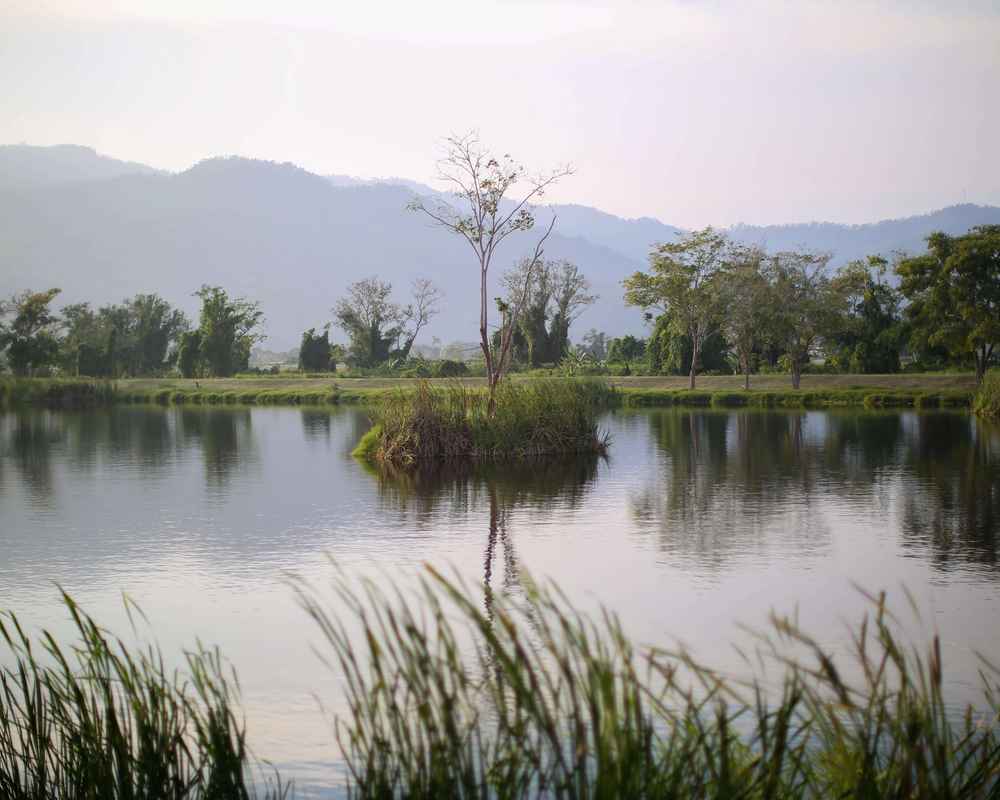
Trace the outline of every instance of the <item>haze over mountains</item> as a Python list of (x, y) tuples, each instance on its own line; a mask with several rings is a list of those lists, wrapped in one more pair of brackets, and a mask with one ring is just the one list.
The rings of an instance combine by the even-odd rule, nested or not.
[[(177, 174), (103, 156), (85, 147), (0, 146), (0, 297), (27, 288), (62, 287), (61, 304), (87, 300), (98, 306), (141, 292), (157, 292), (196, 318), (197, 304), (191, 293), (205, 282), (261, 302), (267, 318), (268, 349), (286, 349), (297, 344), (303, 330), (331, 320), (330, 309), (349, 283), (372, 274), (392, 282), (402, 302), (413, 277), (433, 278), (447, 292), (443, 312), (427, 329), (426, 338), (472, 340), (478, 327), (477, 272), (466, 244), (405, 209), (414, 192), (433, 191), (408, 180), (368, 181), (340, 176), (317, 176), (293, 165), (234, 158), (212, 158)], [(593, 326), (613, 334), (643, 331), (642, 313), (622, 305), (620, 281), (644, 264), (651, 244), (672, 240), (679, 229), (651, 218), (625, 219), (582, 205), (557, 205), (557, 229), (546, 245), (546, 257), (574, 260), (590, 279), (601, 299), (580, 318), (572, 333), (576, 338)], [(958, 234), (977, 224), (1000, 223), (1000, 207), (957, 205), (924, 215), (863, 225), (819, 223), (731, 227), (733, 238), (778, 249), (801, 246), (833, 253), (837, 264), (873, 253), (920, 252), (926, 235), (935, 230)], [(511, 240), (499, 255), (495, 278), (530, 247), (528, 236)]]

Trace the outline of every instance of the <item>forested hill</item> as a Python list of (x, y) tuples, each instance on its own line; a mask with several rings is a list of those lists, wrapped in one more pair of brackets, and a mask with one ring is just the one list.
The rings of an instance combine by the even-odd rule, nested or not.
[[(62, 287), (62, 303), (89, 300), (99, 305), (141, 292), (157, 292), (193, 315), (197, 305), (191, 293), (203, 283), (222, 285), (231, 292), (261, 301), (267, 317), (268, 347), (279, 349), (295, 346), (303, 328), (322, 325), (331, 318), (330, 309), (349, 283), (372, 274), (391, 281), (403, 294), (413, 276), (431, 277), (447, 291), (444, 310), (426, 332), (443, 340), (470, 339), (478, 326), (477, 275), (465, 245), (404, 208), (419, 185), (403, 181), (364, 181), (315, 175), (294, 166), (235, 158), (211, 159), (175, 175), (139, 164), (117, 161), (80, 147), (39, 148), (20, 145), (0, 148), (0, 297), (25, 288)], [(622, 305), (620, 280), (643, 265), (651, 243), (672, 239), (677, 229), (650, 218), (627, 220), (585, 206), (554, 206), (560, 222), (546, 249), (547, 256), (574, 260), (588, 276), (602, 299), (577, 322), (576, 337), (592, 325), (613, 334), (643, 329), (641, 313)], [(860, 226), (824, 224), (733, 228), (737, 238), (765, 242), (772, 247), (803, 246), (833, 251), (839, 263), (872, 252), (921, 249), (923, 237), (935, 229), (957, 234), (976, 224), (1000, 221), (1000, 208), (955, 206), (929, 215)], [(504, 268), (529, 248), (527, 239), (512, 240), (497, 266)]]

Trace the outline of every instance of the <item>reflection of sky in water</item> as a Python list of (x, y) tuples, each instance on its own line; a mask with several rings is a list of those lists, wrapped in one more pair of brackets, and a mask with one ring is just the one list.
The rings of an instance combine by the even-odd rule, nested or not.
[(736, 672), (742, 663), (730, 645), (744, 639), (739, 623), (761, 628), (770, 611), (797, 612), (804, 627), (835, 648), (847, 643), (845, 621), (857, 619), (866, 604), (852, 584), (895, 592), (896, 608), (904, 609), (901, 585), (914, 592), (924, 620), (909, 632), (941, 630), (951, 698), (962, 702), (976, 699), (976, 650), (997, 655), (996, 621), (1000, 602), (995, 534), (1000, 517), (1000, 431), (962, 414), (658, 411), (608, 414), (605, 423), (615, 439), (609, 459), (560, 468), (543, 464), (388, 482), (366, 472), (348, 454), (368, 422), (359, 410), (121, 408), (100, 413), (0, 415), (0, 605), (16, 610), (26, 623), (66, 630), (53, 585), (61, 584), (94, 615), (122, 630), (121, 593), (126, 592), (144, 608), (157, 639), (169, 654), (197, 638), (220, 645), (239, 671), (256, 752), (288, 767), (301, 779), (328, 777), (334, 737), (312, 693), (336, 711), (336, 680), (310, 649), (319, 639), (285, 583), (290, 573), (327, 586), (331, 573), (326, 555), (389, 586), (405, 585), (421, 563), (453, 564), (479, 588), (486, 568), (492, 592), (518, 587), (521, 569), (554, 579), (586, 609), (603, 603), (618, 611), (630, 632), (645, 643), (690, 645), (703, 660)]

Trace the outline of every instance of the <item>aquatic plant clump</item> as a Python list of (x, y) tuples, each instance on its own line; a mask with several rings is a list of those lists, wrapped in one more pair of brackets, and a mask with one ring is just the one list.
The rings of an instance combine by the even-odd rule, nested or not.
[(464, 459), (487, 460), (522, 459), (555, 455), (605, 452), (608, 444), (607, 436), (600, 431), (597, 420), (601, 409), (609, 406), (614, 392), (605, 382), (584, 380), (537, 380), (523, 383), (506, 382), (497, 388), (495, 413), (488, 413), (489, 397), (485, 392), (456, 383), (440, 388), (423, 382), (412, 392), (397, 392), (385, 397), (374, 409), (373, 420), (379, 431), (377, 442), (366, 441), (362, 454), (380, 463), (399, 467), (441, 461)]
[(991, 369), (985, 376), (976, 394), (974, 402), (974, 409), (977, 414), (993, 419), (1000, 419), (1000, 369)]
[[(926, 655), (907, 649), (895, 635), (884, 597), (872, 598), (873, 611), (855, 633), (852, 664), (842, 663), (788, 619), (773, 618), (773, 634), (761, 638), (760, 659), (779, 668), (779, 688), (732, 682), (685, 654), (638, 650), (608, 611), (596, 620), (577, 612), (558, 591), (532, 588), (515, 604), (496, 599), (486, 605), (464, 586), (431, 569), (415, 596), (387, 594), (371, 581), (359, 590), (340, 581), (338, 612), (330, 615), (308, 590), (301, 599), (331, 644), (346, 687), (350, 713), (336, 720), (336, 735), (349, 767), (352, 798), (480, 798), (986, 798), (1000, 794), (1000, 707), (985, 675), (983, 706), (955, 717), (945, 705), (940, 645), (935, 637)], [(468, 654), (468, 638), (476, 643), (474, 655)], [(807, 654), (791, 661), (790, 652)]]
[(0, 645), (6, 644), (3, 661), (14, 665), (0, 670), (0, 796), (8, 800), (112, 800), (138, 798), (184, 800), (282, 798), (289, 794), (277, 778), (263, 781), (265, 788), (259, 792), (249, 775), (245, 728), (236, 711), (235, 676), (227, 675), (219, 652), (200, 648), (186, 654), (187, 672), (169, 672), (156, 649), (138, 650), (107, 634), (64, 593), (63, 598), (80, 638), (72, 647), (63, 647), (47, 631), (33, 641), (12, 613), (0, 614)]

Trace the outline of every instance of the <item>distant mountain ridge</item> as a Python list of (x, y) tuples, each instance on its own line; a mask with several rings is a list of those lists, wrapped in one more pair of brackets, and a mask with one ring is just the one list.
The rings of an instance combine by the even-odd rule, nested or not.
[[(0, 146), (0, 297), (28, 287), (60, 286), (64, 303), (86, 300), (99, 305), (142, 291), (157, 291), (195, 316), (196, 303), (190, 294), (205, 282), (260, 301), (268, 319), (269, 349), (286, 349), (297, 344), (302, 330), (330, 321), (330, 309), (350, 282), (375, 274), (392, 282), (402, 300), (413, 276), (431, 277), (447, 291), (443, 312), (427, 329), (427, 338), (468, 339), (478, 326), (477, 277), (465, 245), (404, 208), (415, 192), (434, 191), (407, 179), (374, 180), (313, 174), (294, 165), (232, 157), (207, 159), (180, 173), (163, 172), (141, 164), (116, 160), (78, 146)], [(622, 305), (621, 279), (645, 265), (651, 245), (674, 238), (680, 229), (652, 218), (626, 219), (583, 205), (552, 205), (559, 221), (545, 251), (548, 257), (573, 259), (591, 280), (601, 299), (578, 320), (573, 332), (577, 338), (590, 326), (615, 334), (643, 331), (642, 314)], [(730, 227), (733, 238), (778, 249), (802, 246), (834, 253), (835, 264), (874, 253), (919, 252), (930, 231), (961, 233), (974, 225), (1000, 222), (1000, 207), (961, 205), (914, 217), (853, 226), (826, 223)], [(529, 248), (529, 237), (514, 237), (499, 255), (494, 278)]]

